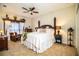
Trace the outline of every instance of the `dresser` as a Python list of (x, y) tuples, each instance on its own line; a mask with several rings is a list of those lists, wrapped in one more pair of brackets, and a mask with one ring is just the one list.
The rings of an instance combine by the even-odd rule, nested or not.
[(6, 36), (0, 36), (0, 51), (3, 50), (8, 50), (8, 37)]

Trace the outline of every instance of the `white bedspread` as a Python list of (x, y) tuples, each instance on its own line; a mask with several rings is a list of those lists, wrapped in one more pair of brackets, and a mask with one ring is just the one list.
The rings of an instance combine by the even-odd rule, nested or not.
[(54, 42), (55, 41), (53, 36), (51, 35), (53, 34), (47, 33), (43, 33), (34, 32), (27, 34), (27, 38), (24, 45), (28, 46), (26, 47), (32, 49), (34, 49), (32, 50), (38, 52), (36, 53), (41, 53), (45, 51), (49, 48), (51, 47)]

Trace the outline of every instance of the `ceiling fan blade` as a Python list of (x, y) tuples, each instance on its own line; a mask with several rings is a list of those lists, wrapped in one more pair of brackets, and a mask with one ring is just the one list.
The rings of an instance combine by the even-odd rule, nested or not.
[(28, 9), (31, 11), (32, 11), (36, 8), (34, 7)]
[(27, 10), (29, 10), (24, 7), (22, 7), (22, 9)]
[(34, 10), (36, 8), (34, 7), (31, 9)]
[(37, 11), (33, 11), (33, 13), (40, 13)]

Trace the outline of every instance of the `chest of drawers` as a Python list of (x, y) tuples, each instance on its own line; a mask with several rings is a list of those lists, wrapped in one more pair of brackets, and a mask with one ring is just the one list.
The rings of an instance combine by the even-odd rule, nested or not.
[(2, 36), (0, 36), (0, 51), (3, 50), (8, 50), (8, 37)]

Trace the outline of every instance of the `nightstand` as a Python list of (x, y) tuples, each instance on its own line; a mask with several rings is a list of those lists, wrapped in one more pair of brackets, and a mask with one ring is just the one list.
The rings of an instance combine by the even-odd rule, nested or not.
[(57, 43), (62, 43), (62, 35), (55, 35), (56, 44)]
[(32, 29), (27, 29), (27, 32), (32, 32)]

